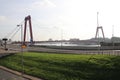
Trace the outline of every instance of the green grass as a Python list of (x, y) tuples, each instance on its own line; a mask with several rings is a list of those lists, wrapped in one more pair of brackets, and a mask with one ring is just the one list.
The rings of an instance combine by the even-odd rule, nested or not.
[[(23, 57), (24, 59), (24, 70), (25, 74), (27, 74), (42, 78), (46, 80), (120, 80), (120, 56), (116, 56), (102, 55), (86, 55), (68, 54), (57, 54), (47, 53), (43, 53), (27, 52), (29, 53), (24, 53)], [(21, 58), (21, 54), (17, 54), (9, 56), (0, 59), (0, 65), (2, 65), (7, 67), (18, 71), (22, 71)]]

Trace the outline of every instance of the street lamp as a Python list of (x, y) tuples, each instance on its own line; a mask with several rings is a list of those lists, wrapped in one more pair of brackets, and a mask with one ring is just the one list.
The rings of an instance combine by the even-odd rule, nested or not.
[(21, 51), (22, 55), (21, 53), (21, 59), (22, 71), (22, 76), (23, 78), (24, 70), (24, 65), (23, 52), (23, 29), (22, 24), (20, 25), (18, 25), (16, 26), (21, 27)]
[(63, 30), (61, 28), (61, 49), (63, 45)]
[(9, 50), (6, 48), (7, 42), (8, 39), (6, 38), (1, 39), (5, 42), (4, 43), (5, 47), (4, 46), (5, 50)]

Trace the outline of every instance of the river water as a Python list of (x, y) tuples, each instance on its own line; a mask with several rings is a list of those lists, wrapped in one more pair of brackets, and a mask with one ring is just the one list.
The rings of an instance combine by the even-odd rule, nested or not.
[(46, 42), (44, 43), (37, 43), (34, 45), (47, 46), (76, 46), (80, 47), (78, 46), (83, 47), (97, 47), (101, 45), (92, 45), (80, 44), (74, 44), (63, 42)]

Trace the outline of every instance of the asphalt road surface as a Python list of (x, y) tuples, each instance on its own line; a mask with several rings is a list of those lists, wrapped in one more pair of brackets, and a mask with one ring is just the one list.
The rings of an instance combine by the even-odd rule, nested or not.
[(21, 78), (23, 77), (19, 76), (16, 75), (11, 73), (4, 70), (0, 69), (0, 80), (29, 80), (25, 78)]

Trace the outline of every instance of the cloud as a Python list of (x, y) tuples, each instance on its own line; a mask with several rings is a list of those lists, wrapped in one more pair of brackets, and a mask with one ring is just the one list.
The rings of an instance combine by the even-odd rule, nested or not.
[[(9, 23), (11, 22), (7, 16), (2, 16), (4, 15), (0, 16), (0, 25), (3, 25), (1, 26), (6, 25), (11, 24)], [(6, 23), (7, 23), (8, 24), (6, 24)]]
[(45, 8), (51, 8), (56, 7), (56, 5), (50, 1), (48, 0), (42, 0), (34, 2), (31, 6), (32, 9), (36, 9)]
[(0, 18), (0, 26), (11, 26), (12, 24), (12, 26), (16, 24), (16, 22), (14, 21), (18, 21), (11, 18), (7, 16), (1, 15)]
[(0, 22), (3, 22), (7, 20), (7, 17), (5, 16), (0, 16)]

